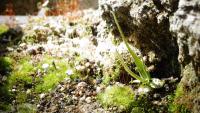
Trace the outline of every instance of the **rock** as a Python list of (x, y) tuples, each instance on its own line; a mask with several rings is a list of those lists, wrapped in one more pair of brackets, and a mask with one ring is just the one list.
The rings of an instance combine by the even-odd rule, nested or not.
[[(197, 90), (199, 91), (199, 87), (200, 63), (200, 31), (199, 33), (200, 25), (200, 1), (198, 0), (179, 0), (178, 8), (177, 10), (170, 19), (170, 29), (174, 36), (175, 37), (177, 38), (177, 42), (179, 51), (178, 60), (182, 67), (181, 74), (182, 78), (178, 86), (183, 89), (183, 95), (179, 97), (181, 99), (179, 100), (184, 100), (184, 103), (183, 101), (178, 104), (183, 103), (189, 105), (193, 105), (190, 108), (191, 112), (196, 113), (200, 112), (200, 105), (194, 102), (193, 100), (198, 99), (196, 100), (200, 101), (198, 93), (200, 92), (196, 92)], [(184, 98), (186, 97), (191, 97), (190, 99)]]
[(178, 53), (178, 49), (176, 41), (169, 31), (169, 15), (175, 11), (177, 7), (178, 0), (174, 0), (170, 1), (168, 0), (164, 1), (150, 0), (144, 1), (146, 0), (133, 0), (135, 1), (127, 0), (99, 0), (99, 7), (102, 12), (102, 18), (106, 21), (107, 25), (113, 29), (113, 34), (119, 36), (118, 28), (117, 30), (111, 11), (113, 11), (118, 19), (120, 25), (126, 36), (135, 43), (133, 44), (141, 51), (143, 56), (148, 55), (150, 52), (153, 56), (149, 59), (151, 63), (156, 64), (155, 70), (153, 72), (156, 78), (163, 77), (168, 77), (173, 74), (177, 75), (179, 72), (179, 67), (177, 59)]
[(30, 94), (31, 92), (31, 90), (29, 88), (26, 92), (26, 94)]
[(88, 62), (85, 64), (86, 68), (88, 68), (90, 66), (90, 62)]
[(102, 89), (101, 87), (97, 86), (96, 89), (96, 93), (100, 93)]
[(29, 48), (27, 51), (29, 55), (36, 55), (37, 53), (37, 51), (33, 48)]
[(43, 93), (41, 94), (40, 95), (40, 99), (44, 98), (45, 96), (45, 94)]
[(161, 80), (157, 78), (152, 78), (152, 80), (150, 86), (153, 88), (160, 88), (164, 86), (165, 82), (164, 80)]
[(86, 98), (85, 95), (83, 96), (79, 99), (81, 102), (85, 101)]
[(90, 97), (88, 97), (84, 100), (88, 103), (91, 103), (92, 102), (92, 98)]
[(26, 43), (22, 43), (18, 46), (21, 47), (23, 49), (27, 49), (27, 44)]
[(77, 89), (86, 87), (87, 85), (87, 83), (85, 82), (80, 82), (79, 84), (78, 82)]
[(73, 100), (78, 100), (78, 96), (77, 98), (74, 94), (72, 97)]
[(139, 87), (137, 91), (137, 92), (139, 95), (148, 94), (152, 89), (149, 87)]
[(7, 76), (3, 76), (2, 79), (2, 81), (6, 81), (8, 77)]

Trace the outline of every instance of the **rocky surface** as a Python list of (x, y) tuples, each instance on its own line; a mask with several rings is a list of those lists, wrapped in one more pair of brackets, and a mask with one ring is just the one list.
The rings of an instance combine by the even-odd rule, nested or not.
[(200, 1), (196, 0), (189, 1), (185, 0), (180, 0), (179, 2), (178, 9), (170, 19), (171, 20), (170, 23), (171, 23), (170, 30), (174, 33), (177, 38), (177, 40), (179, 48), (179, 56), (178, 58), (180, 63), (184, 65), (186, 65), (190, 62), (193, 61), (194, 68), (197, 75), (200, 75), (200, 34), (198, 29), (200, 29), (200, 12), (199, 14), (200, 8), (199, 10)]
[(76, 82), (69, 80), (71, 79), (67, 79), (60, 83), (55, 90), (50, 93), (46, 94), (42, 94), (40, 102), (37, 106), (38, 110), (38, 113), (49, 112), (49, 113), (56, 112), (63, 113), (67, 112), (74, 113), (80, 112), (78, 113), (90, 113), (88, 112), (97, 113), (103, 113), (107, 112), (108, 113), (109, 111), (104, 110), (99, 103), (96, 102), (96, 94), (97, 96), (96, 88), (99, 87), (98, 84), (89, 84), (85, 82)]
[(182, 78), (180, 83), (180, 87), (183, 87), (185, 93), (182, 99), (188, 97), (194, 97), (184, 101), (189, 105), (195, 104), (195, 106), (189, 108), (194, 112), (199, 111), (199, 99), (197, 98), (199, 90), (200, 60), (200, 36), (199, 32), (200, 22), (200, 4), (199, 0), (146, 0), (134, 0), (136, 1), (128, 0), (99, 0), (99, 7), (102, 12), (102, 18), (106, 21), (107, 25), (112, 27), (114, 35), (119, 35), (116, 28), (113, 28), (115, 25), (113, 17), (110, 12), (113, 11), (116, 15), (120, 24), (126, 35), (141, 52), (145, 57), (145, 55), (154, 56), (154, 61), (150, 60), (150, 57), (147, 57), (148, 60), (147, 65), (152, 64), (150, 63), (156, 64), (156, 70), (153, 71), (154, 76), (165, 77), (170, 76), (175, 74), (176, 77)]
[[(171, 1), (167, 1), (169, 0), (164, 1), (152, 0), (144, 1), (146, 0), (137, 0), (133, 1), (129, 0), (120, 0), (116, 1), (110, 0), (100, 0), (99, 3), (100, 10), (102, 11), (102, 18), (111, 26), (115, 26), (112, 16), (110, 12), (113, 11), (116, 15), (120, 24), (126, 35), (132, 41), (136, 47), (138, 47), (144, 56), (148, 56), (148, 63), (145, 63), (150, 65), (155, 64), (154, 76), (159, 77), (168, 77), (174, 74), (178, 74), (179, 68), (177, 59), (178, 51), (176, 41), (169, 31), (170, 24), (169, 21), (169, 16), (174, 12), (177, 7), (177, 0)], [(114, 34), (119, 35), (116, 28), (113, 29)], [(153, 56), (155, 60), (150, 60)]]
[[(153, 106), (148, 108), (152, 108), (154, 111), (161, 112), (169, 110), (169, 98), (172, 93), (176, 91), (174, 102), (178, 105), (182, 105), (193, 112), (198, 113), (200, 110), (199, 105), (200, 101), (199, 88), (200, 63), (199, 46), (200, 33), (198, 32), (200, 24), (200, 2), (197, 0), (147, 0), (99, 0), (99, 11), (89, 10), (83, 11), (84, 15), (79, 19), (75, 21), (69, 21), (63, 17), (42, 17), (30, 19), (28, 23), (21, 26), (24, 33), (21, 42), (11, 47), (2, 47), (7, 52), (11, 52), (26, 56), (30, 55), (33, 61), (42, 61), (39, 59), (46, 55), (53, 56), (53, 58), (64, 58), (69, 65), (74, 68), (65, 70), (66, 77), (64, 81), (60, 82), (53, 90), (44, 93), (40, 93), (39, 98), (36, 94), (32, 97), (25, 101), (32, 103), (37, 104), (37, 112), (70, 112), (75, 113), (79, 112), (84, 113), (92, 112), (97, 113), (121, 112), (115, 107), (111, 107), (107, 109), (100, 105), (97, 99), (96, 95), (104, 90), (106, 85), (101, 83), (105, 76), (112, 77), (117, 73), (119, 81), (128, 84), (131, 80), (121, 67), (117, 67), (115, 52), (117, 49), (123, 56), (131, 68), (136, 67), (133, 65), (126, 48), (120, 41), (119, 34), (115, 25), (111, 10), (115, 13), (125, 34), (134, 47), (132, 48), (144, 61), (151, 73), (152, 77), (161, 78), (166, 82), (162, 87), (147, 93), (148, 97), (143, 103), (150, 102)], [(45, 63), (41, 65), (41, 69), (35, 72), (36, 78), (45, 75), (52, 66), (57, 69), (56, 63), (52, 61), (52, 64)], [(31, 90), (22, 88), (18, 90), (18, 84), (11, 89), (12, 94), (22, 92), (31, 95)], [(5, 35), (0, 41), (2, 43), (9, 44), (16, 35), (10, 36)], [(135, 90), (136, 98), (141, 91), (145, 92), (145, 88), (141, 88), (134, 84), (130, 86)], [(4, 75), (0, 75), (0, 81), (3, 85), (8, 78)], [(75, 72), (80, 73), (80, 78), (70, 79)], [(174, 91), (179, 80), (180, 82), (178, 85), (179, 90)], [(108, 85), (116, 84), (111, 79)], [(16, 99), (13, 99), (12, 103), (15, 108)], [(37, 96), (40, 103), (35, 103), (37, 100)], [(137, 111), (137, 106), (132, 109)], [(5, 53), (4, 50), (0, 53)], [(124, 78), (129, 79), (124, 81)], [(17, 110), (17, 108), (12, 109)]]
[[(193, 0), (189, 1), (185, 0), (180, 0), (179, 2), (178, 9), (170, 19), (170, 29), (173, 33), (177, 39), (177, 41), (179, 49), (179, 54), (178, 58), (179, 62), (183, 67), (182, 70), (182, 74), (183, 78), (179, 84), (183, 89), (185, 93), (184, 94), (182, 98), (183, 99), (184, 99), (185, 103), (190, 104), (195, 106), (191, 107), (192, 111), (192, 112), (196, 113), (199, 112), (200, 108), (197, 106), (200, 106), (199, 92), (200, 74), (200, 31), (199, 33), (200, 25), (200, 1), (198, 0)], [(185, 100), (185, 96), (186, 98), (188, 96), (192, 98), (190, 98)]]

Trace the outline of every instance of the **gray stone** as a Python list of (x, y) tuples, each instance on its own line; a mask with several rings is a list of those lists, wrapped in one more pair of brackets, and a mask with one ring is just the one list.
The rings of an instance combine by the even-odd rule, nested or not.
[(148, 65), (153, 64), (157, 64), (153, 73), (155, 73), (156, 77), (167, 77), (173, 74), (179, 74), (179, 67), (177, 58), (178, 54), (178, 49), (176, 41), (169, 31), (169, 16), (174, 12), (177, 7), (177, 0), (172, 0), (174, 1), (168, 0), (163, 1), (155, 0), (133, 0), (135, 1), (129, 0), (99, 0), (99, 7), (102, 12), (102, 17), (106, 22), (113, 30), (113, 33), (117, 36), (119, 36), (118, 30), (115, 26), (115, 23), (112, 14), (109, 12), (113, 11), (118, 19), (119, 23), (128, 39), (131, 40), (137, 48), (139, 48), (143, 55), (144, 56), (148, 55), (150, 51), (150, 53), (155, 55), (153, 59), (149, 59), (154, 62), (147, 61), (146, 64)]

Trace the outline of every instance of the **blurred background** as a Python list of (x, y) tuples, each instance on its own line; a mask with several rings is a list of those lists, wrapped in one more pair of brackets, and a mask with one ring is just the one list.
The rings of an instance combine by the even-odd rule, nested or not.
[(76, 10), (90, 9), (88, 8), (97, 9), (98, 7), (98, 0), (1, 0), (0, 5), (0, 15), (10, 15), (8, 16), (15, 15), (38, 15), (38, 14), (41, 10), (45, 10), (45, 15), (54, 16), (59, 15), (63, 15), (69, 12), (78, 11)]

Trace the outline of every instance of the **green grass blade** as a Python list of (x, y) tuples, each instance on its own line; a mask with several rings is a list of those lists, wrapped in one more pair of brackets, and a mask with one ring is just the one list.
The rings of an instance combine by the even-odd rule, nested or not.
[(115, 15), (113, 11), (112, 14), (114, 18), (114, 20), (116, 24), (121, 36), (123, 41), (124, 41), (127, 48), (131, 55), (135, 61), (135, 63), (138, 69), (137, 71), (139, 72), (141, 77), (144, 79), (149, 81), (150, 79), (150, 75), (148, 71), (147, 72), (147, 67), (146, 66), (135, 53), (133, 50), (132, 51), (124, 35), (124, 33), (123, 33), (121, 28)]
[(125, 62), (122, 57), (118, 52), (117, 50), (116, 52), (117, 56), (120, 62), (124, 68), (131, 76), (140, 81), (143, 82), (143, 78), (142, 80), (141, 77), (140, 78), (137, 74), (133, 73), (125, 63)]

